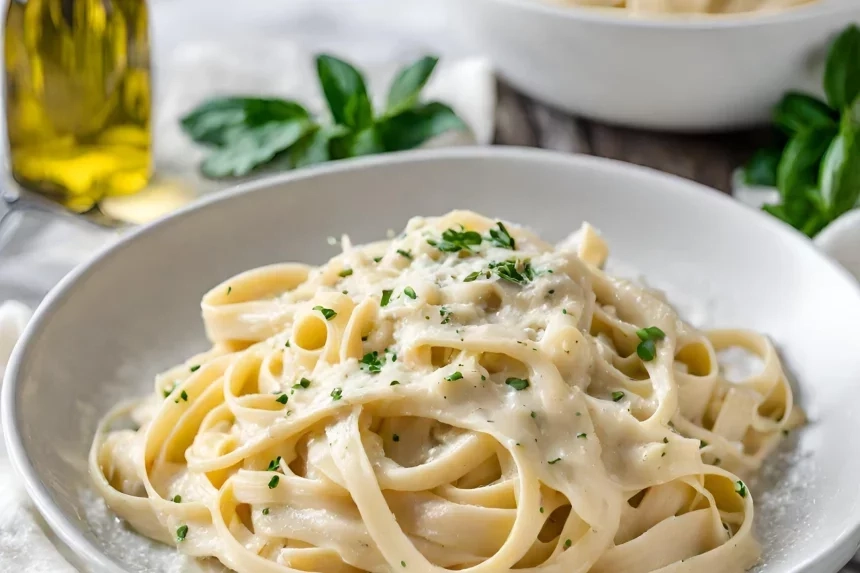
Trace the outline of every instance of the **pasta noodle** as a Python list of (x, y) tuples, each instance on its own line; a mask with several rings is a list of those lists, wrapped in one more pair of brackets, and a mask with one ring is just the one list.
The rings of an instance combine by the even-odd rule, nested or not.
[(634, 14), (649, 14), (656, 13), (669, 14), (673, 13), (680, 14), (686, 13), (701, 14), (727, 14), (780, 11), (816, 1), (817, 0), (552, 0), (560, 3), (572, 5), (624, 9)]
[[(760, 550), (752, 534), (753, 500), (743, 480), (756, 471), (787, 430), (803, 422), (773, 346), (763, 335), (733, 330), (700, 332), (683, 322), (660, 294), (603, 273), (607, 247), (597, 232), (586, 224), (575, 247), (551, 246), (529, 232), (464, 210), (436, 218), (414, 218), (394, 240), (355, 247), (344, 237), (342, 253), (320, 267), (281, 263), (242, 273), (213, 288), (202, 299), (203, 320), (213, 348), (156, 377), (154, 393), (141, 402), (117, 407), (101, 424), (90, 452), (90, 472), (107, 505), (139, 532), (196, 557), (214, 557), (236, 572), (466, 571), (484, 573), (514, 570), (567, 573), (742, 572), (756, 563)], [(761, 372), (732, 383), (721, 375), (716, 352), (738, 346), (762, 359)], [(130, 417), (140, 428), (123, 430), (117, 424)]]

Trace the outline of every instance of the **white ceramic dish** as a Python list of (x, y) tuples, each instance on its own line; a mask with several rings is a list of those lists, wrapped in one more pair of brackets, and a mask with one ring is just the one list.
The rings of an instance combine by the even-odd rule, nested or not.
[(860, 540), (860, 446), (848, 437), (860, 434), (856, 389), (860, 374), (860, 355), (856, 351), (860, 313), (860, 289), (845, 271), (819, 254), (807, 240), (781, 224), (694, 183), (638, 167), (598, 159), (515, 149), (468, 149), (413, 153), (349, 162), (257, 182), (217, 196), (130, 235), (63, 280), (36, 313), (12, 359), (3, 387), (2, 414), (9, 452), (39, 510), (62, 539), (94, 569), (112, 571), (168, 570), (160, 560), (166, 555), (175, 561), (172, 548), (158, 547), (130, 533), (96, 506), (84, 462), (98, 417), (119, 400), (151, 391), (153, 374), (206, 347), (199, 312), (199, 298), (210, 286), (241, 270), (281, 260), (323, 261), (336, 252), (326, 238), (346, 231), (359, 242), (378, 238), (388, 229), (400, 229), (411, 214), (439, 214), (458, 206), (529, 224), (548, 239), (560, 239), (587, 218), (601, 228), (613, 248), (613, 256), (646, 271), (656, 285), (671, 284), (688, 299), (698, 297), (718, 325), (742, 325), (772, 334), (801, 385), (799, 398), (814, 422), (789, 442), (797, 451), (784, 453), (770, 465), (764, 483), (751, 488), (756, 498), (759, 535), (764, 544), (764, 571), (771, 573), (832, 573), (851, 556)]
[(768, 121), (772, 107), (789, 88), (819, 92), (827, 45), (837, 32), (852, 22), (860, 22), (860, 3), (855, 0), (824, 0), (780, 13), (745, 16), (663, 17), (635, 18), (620, 10), (565, 6), (545, 0), (448, 0), (465, 41), (490, 58), (502, 77), (530, 96), (567, 111), (603, 121), (645, 128), (686, 131), (725, 130)]

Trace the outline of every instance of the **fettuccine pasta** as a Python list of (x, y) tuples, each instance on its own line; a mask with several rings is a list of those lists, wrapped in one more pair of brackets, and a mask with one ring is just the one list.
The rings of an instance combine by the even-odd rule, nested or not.
[[(212, 349), (156, 377), (154, 393), (141, 402), (116, 408), (101, 424), (90, 454), (90, 473), (109, 506), (139, 532), (196, 557), (213, 557), (238, 572), (498, 572), (514, 570), (553, 573), (740, 573), (756, 563), (760, 551), (752, 533), (754, 502), (745, 482), (790, 429), (803, 421), (773, 346), (763, 335), (733, 330), (700, 332), (682, 321), (661, 294), (604, 273), (607, 246), (593, 228), (584, 225), (575, 246), (553, 247), (523, 228), (457, 210), (439, 218), (412, 218), (404, 233), (388, 241), (353, 247), (344, 237), (342, 253), (320, 267), (289, 263), (255, 269), (230, 278), (203, 296), (202, 314)], [(716, 352), (738, 346), (762, 359), (761, 372), (732, 383), (721, 374)], [(129, 417), (140, 426), (135, 430), (117, 427)]]

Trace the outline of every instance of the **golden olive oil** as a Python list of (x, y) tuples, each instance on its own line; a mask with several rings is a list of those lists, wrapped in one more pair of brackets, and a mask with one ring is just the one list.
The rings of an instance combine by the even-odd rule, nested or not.
[(152, 161), (150, 125), (151, 87), (147, 6), (145, 0), (10, 0), (5, 23), (5, 102), (10, 160), (13, 177), (25, 187), (48, 196), (77, 211), (88, 211), (104, 197), (136, 193), (145, 186), (150, 176)]

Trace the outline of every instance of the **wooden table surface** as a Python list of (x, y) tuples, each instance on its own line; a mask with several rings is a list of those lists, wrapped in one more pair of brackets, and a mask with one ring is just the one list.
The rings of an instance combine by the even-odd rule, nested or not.
[(654, 168), (697, 181), (727, 193), (731, 192), (732, 171), (744, 163), (756, 149), (769, 141), (772, 132), (767, 128), (721, 134), (680, 134), (653, 132), (614, 126), (574, 117), (546, 106), (518, 93), (500, 81), (496, 117), (496, 143), (503, 145), (533, 146), (565, 152), (576, 152), (617, 159)]

